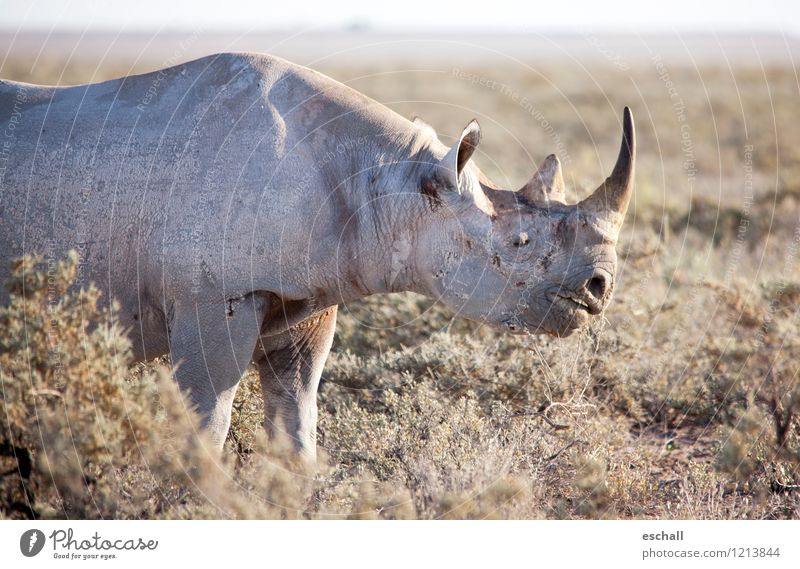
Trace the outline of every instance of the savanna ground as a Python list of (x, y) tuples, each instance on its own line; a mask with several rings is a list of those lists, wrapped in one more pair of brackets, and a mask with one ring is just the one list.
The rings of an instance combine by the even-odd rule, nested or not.
[[(652, 53), (630, 64), (613, 57), (587, 67), (572, 59), (548, 63), (507, 61), (445, 64), (323, 64), (315, 66), (408, 116), (418, 114), (435, 126), (446, 143), (475, 115), (484, 130), (476, 161), (501, 186), (520, 188), (546, 154), (557, 152), (564, 166), (570, 201), (583, 197), (609, 173), (618, 149), (622, 106), (634, 108), (639, 146), (636, 193), (619, 246), (620, 267), (615, 297), (600, 322), (568, 339), (508, 336), (459, 318), (431, 300), (413, 295), (375, 297), (340, 308), (337, 336), (320, 388), (319, 473), (302, 474), (276, 450), (267, 453), (261, 439), (262, 403), (255, 373), (247, 374), (237, 397), (225, 460), (209, 457), (179, 394), (158, 363), (127, 370), (125, 344), (113, 323), (86, 330), (89, 321), (106, 322), (106, 314), (95, 309), (97, 291), (65, 292), (75, 267), (20, 263), (12, 289), (20, 293), (0, 314), (0, 370), (3, 410), (0, 474), (1, 517), (112, 518), (282, 517), (291, 518), (796, 518), (800, 516), (800, 319), (800, 82), (791, 65), (720, 61), (696, 67), (690, 59), (660, 63)], [(129, 67), (75, 62), (10, 60), (1, 68), (4, 79), (66, 84), (125, 75)]]

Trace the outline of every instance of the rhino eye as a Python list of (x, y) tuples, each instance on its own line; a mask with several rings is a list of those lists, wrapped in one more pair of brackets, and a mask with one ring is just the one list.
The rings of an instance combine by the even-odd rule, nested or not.
[(527, 245), (529, 242), (529, 238), (527, 232), (522, 232), (513, 238), (512, 243), (515, 247), (521, 247)]

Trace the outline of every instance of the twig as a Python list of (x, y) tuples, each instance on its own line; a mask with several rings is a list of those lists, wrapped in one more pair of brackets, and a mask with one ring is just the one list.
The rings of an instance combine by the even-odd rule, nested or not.
[(36, 396), (40, 395), (45, 396), (51, 396), (56, 397), (63, 398), (63, 394), (59, 391), (52, 389), (40, 389), (36, 390), (31, 390), (32, 395)]
[(773, 480), (770, 485), (773, 492), (779, 493), (800, 490), (800, 484), (785, 484), (778, 481)]
[(543, 419), (549, 426), (556, 430), (565, 430), (570, 428), (572, 426), (563, 424), (556, 423), (547, 417), (546, 411), (523, 411), (509, 414), (506, 418), (514, 418), (526, 416), (530, 416), (539, 417)]
[(575, 439), (564, 447), (546, 459), (548, 464), (548, 465), (556, 459), (563, 453), (568, 450), (577, 443), (584, 444), (585, 441), (579, 439)]

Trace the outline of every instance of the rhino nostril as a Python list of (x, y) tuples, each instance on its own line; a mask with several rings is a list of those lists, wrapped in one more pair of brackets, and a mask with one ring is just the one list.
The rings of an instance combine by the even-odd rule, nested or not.
[(606, 293), (607, 287), (606, 279), (601, 276), (595, 276), (587, 281), (586, 286), (587, 290), (597, 299), (602, 299)]

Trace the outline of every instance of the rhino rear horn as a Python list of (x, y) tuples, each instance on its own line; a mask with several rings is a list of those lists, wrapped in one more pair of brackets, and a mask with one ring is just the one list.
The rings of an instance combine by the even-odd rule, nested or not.
[(618, 228), (620, 227), (633, 193), (635, 165), (635, 136), (633, 118), (630, 110), (627, 106), (624, 111), (623, 126), (623, 137), (617, 161), (611, 175), (589, 196), (580, 203), (579, 207), (585, 211), (592, 212), (601, 217), (609, 218)]
[(461, 194), (460, 180), (461, 174), (465, 166), (473, 154), (481, 138), (481, 133), (479, 125), (474, 118), (463, 130), (457, 141), (450, 149), (442, 160), (439, 166), (440, 175), (454, 188)]
[(527, 184), (520, 190), (520, 194), (530, 201), (538, 205), (546, 205), (553, 202), (565, 203), (565, 189), (560, 161), (554, 154), (550, 154), (544, 161), (538, 170)]

